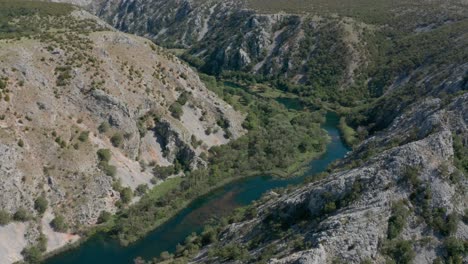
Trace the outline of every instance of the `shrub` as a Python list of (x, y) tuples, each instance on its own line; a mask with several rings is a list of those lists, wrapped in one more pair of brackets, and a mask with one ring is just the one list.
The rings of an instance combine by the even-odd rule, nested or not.
[(420, 184), (420, 180), (418, 178), (420, 171), (419, 173), (419, 168), (410, 166), (407, 166), (404, 171), (403, 176), (404, 176), (403, 180), (411, 184), (412, 187), (416, 187)]
[(397, 237), (401, 232), (405, 226), (407, 221), (407, 218), (409, 214), (409, 211), (404, 204), (402, 200), (392, 205), (392, 214), (388, 221), (388, 229), (387, 233), (388, 239), (393, 239)]
[(99, 149), (97, 152), (97, 153), (99, 160), (106, 162), (110, 161), (111, 157), (111, 153), (109, 149)]
[(135, 191), (135, 195), (139, 196), (143, 196), (149, 189), (147, 184), (142, 184), (138, 185)]
[(89, 136), (89, 131), (85, 131), (81, 132), (78, 138), (79, 141), (84, 142), (88, 140)]
[(466, 255), (468, 253), (467, 242), (464, 243), (464, 242), (454, 237), (449, 237), (444, 241), (444, 245), (445, 249), (447, 252), (448, 259), (451, 260), (449, 263), (462, 263), (462, 261), (458, 262), (455, 261), (460, 260), (464, 257), (462, 256)]
[(38, 212), (39, 214), (43, 214), (46, 210), (48, 206), (48, 202), (45, 196), (41, 195), (36, 199), (34, 203), (34, 207)]
[(66, 232), (68, 228), (68, 226), (65, 221), (64, 217), (61, 215), (56, 215), (56, 216), (50, 223), (51, 227), (57, 232)]
[(131, 189), (132, 188), (126, 187), (120, 191), (120, 196), (122, 203), (126, 204), (130, 202), (131, 201), (133, 197), (133, 193)]
[(18, 146), (22, 148), (24, 146), (24, 142), (21, 138), (18, 142)]
[(117, 169), (115, 166), (111, 165), (107, 162), (103, 161), (100, 161), (98, 165), (99, 168), (108, 176), (114, 177), (116, 175)]
[(101, 211), (101, 212), (97, 220), (98, 225), (99, 224), (107, 222), (112, 218), (112, 214), (109, 212), (105, 211)]
[(174, 258), (172, 257), (174, 256), (167, 251), (163, 251), (165, 252), (161, 252), (160, 256), (160, 260), (163, 261), (170, 260), (168, 259)]
[(429, 224), (434, 230), (441, 233), (442, 235), (447, 236), (456, 232), (458, 224), (459, 218), (457, 214), (455, 213), (450, 214), (446, 215), (446, 209), (444, 208), (433, 208), (431, 217), (432, 219)]
[(120, 133), (118, 132), (116, 133), (112, 136), (110, 140), (113, 146), (116, 147), (120, 147), (122, 145), (123, 139), (123, 135)]
[(326, 214), (332, 213), (332, 212), (336, 211), (337, 207), (334, 201), (330, 201), (332, 202), (329, 202), (324, 205), (323, 212)]
[(103, 122), (99, 125), (98, 130), (101, 133), (106, 133), (110, 128), (110, 127), (109, 123), (105, 121), (106, 122)]
[(177, 100), (177, 103), (181, 105), (182, 106), (186, 104), (189, 98), (190, 94), (189, 92), (184, 91), (184, 93), (183, 91)]
[(7, 224), (11, 222), (11, 217), (9, 213), (3, 210), (0, 210), (0, 226), (8, 225)]
[(164, 167), (160, 166), (155, 166), (153, 169), (153, 175), (163, 180), (164, 180), (171, 175), (175, 173), (176, 173), (175, 170), (174, 166), (168, 166)]
[(384, 253), (390, 257), (392, 259), (398, 264), (407, 264), (411, 263), (415, 256), (415, 252), (414, 252), (412, 243), (411, 241), (401, 240), (390, 240), (392, 241), (387, 241), (383, 249)]
[(169, 108), (169, 110), (174, 118), (180, 119), (180, 118), (183, 114), (183, 110), (181, 105), (177, 102), (174, 102)]
[(15, 221), (19, 221), (24, 222), (29, 220), (31, 216), (30, 215), (25, 208), (21, 207), (14, 213), (13, 218)]
[(247, 260), (249, 252), (244, 248), (237, 244), (229, 244), (223, 247), (214, 249), (214, 251), (210, 252), (212, 256), (214, 256), (213, 255), (218, 257), (222, 260), (238, 260), (240, 261)]
[(36, 246), (41, 252), (45, 252), (47, 249), (47, 242), (48, 240), (46, 236), (42, 233), (41, 233), (38, 239)]
[(217, 238), (217, 233), (215, 229), (210, 227), (206, 227), (204, 231), (202, 232), (201, 237), (201, 241), (203, 246), (208, 245), (214, 242), (216, 242)]
[(33, 264), (40, 263), (42, 259), (42, 253), (40, 249), (37, 247), (35, 246), (31, 246), (26, 248), (20, 253), (23, 255), (24, 259), (25, 262), (28, 263)]

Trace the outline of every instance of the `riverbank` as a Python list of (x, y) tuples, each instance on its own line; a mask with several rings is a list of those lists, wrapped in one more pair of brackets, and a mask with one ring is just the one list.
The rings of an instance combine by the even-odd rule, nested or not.
[(247, 175), (219, 182), (203, 195), (181, 204), (180, 210), (174, 210), (172, 214), (159, 222), (157, 228), (147, 233), (145, 237), (125, 247), (121, 246), (117, 240), (111, 238), (109, 233), (95, 233), (88, 239), (72, 249), (57, 251), (55, 256), (48, 255), (49, 259), (45, 263), (49, 264), (70, 263), (86, 263), (90, 261), (97, 261), (101, 263), (128, 263), (138, 256), (149, 258), (153, 257), (164, 251), (174, 251), (177, 244), (182, 242), (189, 235), (193, 232), (199, 232), (209, 219), (213, 217), (218, 218), (232, 213), (236, 208), (247, 205), (260, 198), (262, 194), (270, 190), (304, 182), (303, 176), (321, 172), (333, 161), (344, 156), (349, 150), (339, 138), (339, 133), (337, 129), (338, 119), (336, 115), (330, 120), (330, 115), (323, 127), (330, 135), (326, 150), (318, 159), (312, 160), (306, 173), (300, 177), (281, 178), (273, 174), (258, 176)]
[[(319, 153), (313, 153), (313, 155), (306, 156), (297, 163), (290, 167), (284, 170), (277, 169), (263, 172), (257, 171), (252, 171), (242, 176), (234, 178), (225, 179), (217, 184), (208, 189), (199, 196), (198, 196), (179, 204), (181, 206), (174, 209), (173, 213), (164, 218), (157, 219), (151, 229), (138, 239), (129, 243), (120, 243), (121, 246), (126, 247), (132, 244), (136, 243), (149, 233), (150, 233), (167, 222), (196, 200), (200, 198), (225, 187), (226, 185), (247, 179), (264, 175), (270, 175), (280, 179), (284, 179), (296, 177), (311, 167), (308, 167), (309, 163), (325, 154), (326, 149)], [(80, 239), (75, 242), (53, 251), (47, 253), (43, 256), (46, 260), (79, 247), (94, 236), (101, 234), (110, 234), (119, 221), (119, 217), (117, 213), (109, 222), (91, 228), (82, 233)], [(157, 192), (159, 197), (163, 195), (161, 192), (159, 184), (151, 190), (148, 195), (150, 195)], [(180, 183), (182, 177), (170, 178), (169, 181), (176, 181)], [(160, 185), (167, 184), (165, 182)], [(165, 191), (166, 192), (170, 191), (170, 189)], [(174, 185), (173, 188), (178, 187)]]

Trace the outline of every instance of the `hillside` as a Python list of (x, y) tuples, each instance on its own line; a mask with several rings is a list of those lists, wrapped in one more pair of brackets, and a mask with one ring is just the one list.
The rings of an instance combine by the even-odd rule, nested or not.
[[(179, 251), (189, 250), (192, 263), (464, 263), (468, 260), (467, 179), (468, 98), (466, 82), (460, 76), (466, 76), (467, 68), (466, 63), (430, 89), (434, 96), (416, 100), (401, 111), (386, 129), (369, 138), (357, 146), (355, 151), (343, 161), (330, 168), (330, 172), (312, 177), (300, 187), (284, 189), (269, 193), (253, 205), (238, 211), (228, 218), (214, 225), (207, 226), (201, 235), (190, 237)], [(176, 253), (176, 263), (187, 261), (183, 254)], [(454, 93), (442, 100), (436, 96), (445, 93)]]
[(343, 115), (342, 124), (343, 136), (354, 150), (346, 159), (329, 168), (329, 173), (318, 175), (300, 187), (272, 192), (256, 203), (207, 228), (202, 234), (189, 237), (173, 256), (164, 253), (159, 261), (182, 263), (189, 261), (196, 263), (464, 263), (468, 261), (467, 193), (468, 89), (468, 6), (466, 1), (324, 1), (318, 0), (268, 1), (258, 0), (236, 1), (113, 1), (91, 3), (89, 8), (121, 30), (143, 35), (168, 48), (202, 72), (216, 75), (219, 79), (237, 82), (254, 91), (263, 85), (297, 96), (310, 106), (333, 108)]
[[(23, 255), (32, 258), (41, 251), (51, 251), (77, 240), (82, 233), (108, 213), (115, 213), (143, 195), (147, 189), (166, 181), (167, 177), (183, 175), (184, 171), (206, 166), (206, 154), (210, 147), (224, 144), (245, 134), (242, 124), (244, 116), (206, 88), (197, 75), (176, 57), (145, 39), (118, 32), (109, 25), (90, 14), (69, 5), (0, 0), (0, 182), (0, 263), (10, 263), (21, 259)], [(161, 168), (168, 168), (162, 174)]]
[[(380, 84), (383, 67), (375, 66), (389, 63), (384, 59), (398, 55), (400, 47), (416, 44), (410, 42), (417, 36), (441, 30), (449, 24), (459, 25), (450, 28), (458, 28), (459, 35), (466, 26), (467, 1), (379, 1), (355, 0), (346, 2), (313, 0), (275, 1), (252, 0), (246, 1), (191, 1), (187, 0), (173, 1), (94, 1), (89, 5), (90, 9), (120, 30), (145, 36), (166, 47), (174, 49), (180, 56), (205, 73), (218, 75), (228, 78), (240, 78), (263, 82), (302, 96), (312, 96), (349, 106), (359, 105), (370, 97), (380, 96), (382, 92), (365, 89), (369, 85)], [(415, 69), (428, 54), (403, 54), (409, 59), (398, 58), (403, 66), (392, 70), (390, 78), (397, 78), (405, 74), (408, 68)], [(438, 49), (444, 50), (452, 46), (449, 40)], [(369, 77), (376, 80), (369, 83)]]
[[(52, 227), (83, 235), (84, 227), (100, 223), (124, 244), (135, 241), (196, 197), (218, 185), (236, 178), (267, 173), (288, 176), (298, 171), (302, 163), (323, 153), (327, 138), (320, 126), (324, 110), (335, 110), (341, 117), (342, 138), (354, 149), (345, 158), (298, 186), (273, 191), (251, 205), (237, 210), (229, 218), (216, 220), (201, 233), (190, 236), (173, 252), (164, 252), (149, 263), (466, 263), (468, 259), (468, 63), (468, 2), (464, 0), (439, 1), (333, 0), (227, 0), (53, 0), (80, 5), (119, 30), (149, 38), (145, 39), (118, 32), (88, 13), (67, 5), (28, 2), (34, 10), (23, 13), (0, 12), (1, 69), (0, 136), (1, 166), (0, 220), (12, 217), (16, 220), (0, 229), (0, 255), (9, 261), (21, 258), (21, 248), (28, 247), (23, 255), (29, 257), (44, 245), (44, 235), (48, 238), (47, 251), (79, 238), (73, 235), (53, 232), (49, 224), (52, 219)], [(300, 104), (299, 109), (287, 109), (278, 99), (296, 99)], [(11, 1), (0, 0), (0, 5), (14, 6)], [(198, 77), (183, 61), (199, 71)], [(147, 190), (142, 183), (155, 188), (143, 195)], [(118, 212), (113, 218), (103, 212)], [(155, 46), (151, 40), (169, 50)]]

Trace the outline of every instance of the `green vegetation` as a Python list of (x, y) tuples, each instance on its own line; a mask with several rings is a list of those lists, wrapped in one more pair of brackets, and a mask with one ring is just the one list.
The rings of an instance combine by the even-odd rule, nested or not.
[(116, 175), (117, 171), (117, 170), (116, 166), (111, 165), (107, 162), (102, 161), (98, 163), (98, 167), (108, 176), (114, 177)]
[(107, 133), (105, 132), (109, 131), (110, 127), (110, 124), (109, 123), (105, 121), (106, 122), (102, 122), (99, 126), (98, 129), (99, 133)]
[(67, 231), (68, 227), (67, 222), (66, 224), (65, 219), (62, 215), (58, 214), (50, 223), (51, 227), (57, 232), (61, 232), (63, 233)]
[(395, 262), (392, 263), (401, 264), (410, 264), (414, 258), (415, 254), (412, 241), (402, 240), (389, 240), (384, 244), (383, 249), (383, 251), (389, 258)]
[(169, 110), (174, 118), (180, 119), (183, 114), (183, 111), (181, 103), (175, 102), (169, 107)]
[(19, 221), (23, 222), (27, 221), (31, 219), (31, 214), (23, 207), (21, 207), (14, 213), (13, 218), (15, 221)]
[(404, 201), (398, 201), (392, 205), (392, 214), (388, 221), (388, 228), (387, 235), (388, 239), (392, 239), (397, 238), (406, 225), (407, 221), (407, 218), (409, 214), (409, 210), (407, 209)]
[[(37, 1), (17, 0), (0, 0), (0, 39), (7, 39), (23, 37), (28, 37), (32, 35), (37, 34), (44, 28), (48, 26), (44, 25), (39, 25), (33, 22), (39, 18), (50, 16), (56, 17), (68, 15), (73, 9), (71, 5), (65, 4), (50, 3), (46, 4)], [(21, 17), (24, 19), (18, 20), (16, 19)]]
[(48, 202), (45, 196), (43, 195), (41, 195), (35, 200), (34, 205), (35, 210), (40, 214), (43, 214), (46, 210), (48, 206)]
[(11, 222), (11, 217), (9, 213), (4, 210), (0, 210), (0, 226), (8, 225), (7, 224)]
[(38, 247), (34, 246), (30, 246), (30, 247), (25, 248), (21, 253), (23, 256), (26, 263), (34, 264), (38, 264), (41, 262), (42, 258), (42, 253), (40, 249)]
[(181, 93), (177, 100), (177, 103), (183, 106), (184, 105), (186, 104), (190, 96), (190, 92), (185, 91)]
[(111, 151), (108, 149), (99, 149), (97, 152), (98, 160), (99, 158), (98, 167), (107, 175), (113, 177), (116, 175), (117, 169), (115, 166), (109, 164), (109, 162), (111, 158)]
[(212, 248), (209, 253), (210, 258), (211, 257), (217, 257), (222, 261), (236, 260), (241, 262), (247, 260), (249, 257), (249, 253), (247, 249), (236, 243), (232, 243), (234, 244), (229, 244), (225, 246), (216, 248)]
[(120, 132), (116, 132), (110, 139), (111, 142), (114, 147), (120, 147), (122, 145), (123, 139), (124, 139), (122, 134)]
[(97, 152), (98, 157), (100, 161), (109, 162), (111, 158), (111, 153), (109, 149), (99, 149)]
[(456, 232), (459, 219), (458, 215), (454, 213), (450, 214), (446, 214), (446, 208), (433, 208), (431, 214), (425, 219), (428, 224), (434, 231), (438, 232), (444, 236), (448, 236)]
[(341, 118), (339, 124), (339, 128), (341, 133), (344, 140), (348, 146), (354, 146), (357, 142), (357, 134), (355, 130), (347, 125), (345, 118)]
[(89, 131), (84, 131), (82, 132), (81, 132), (78, 138), (78, 140), (82, 142), (86, 142), (88, 140), (89, 136)]
[(148, 185), (146, 184), (140, 184), (140, 186), (139, 184), (135, 190), (135, 195), (138, 196), (143, 196), (149, 189)]
[(463, 263), (463, 259), (468, 253), (468, 241), (463, 241), (454, 237), (448, 237), (444, 242), (444, 247), (446, 251), (447, 255), (447, 262), (445, 263), (461, 264)]
[(47, 247), (47, 237), (43, 234), (41, 233), (35, 244), (28, 247), (24, 249), (21, 253), (24, 257), (24, 261), (29, 264), (37, 264), (41, 262), (43, 258), (43, 253), (46, 251)]
[(97, 222), (98, 224), (105, 223), (111, 220), (112, 219), (112, 215), (111, 213), (106, 211), (102, 211), (99, 216)]
[(454, 162), (456, 167), (460, 170), (466, 175), (468, 174), (468, 146), (465, 145), (462, 139), (463, 137), (460, 135), (454, 134), (453, 137), (453, 146), (454, 150), (455, 158)]
[(131, 188), (127, 187), (120, 189), (120, 197), (123, 204), (128, 204), (133, 198), (133, 193)]

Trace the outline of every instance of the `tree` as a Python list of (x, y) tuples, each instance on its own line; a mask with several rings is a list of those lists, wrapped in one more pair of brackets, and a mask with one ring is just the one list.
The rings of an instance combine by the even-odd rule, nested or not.
[(34, 203), (34, 207), (38, 212), (39, 214), (43, 214), (46, 210), (48, 206), (48, 202), (44, 195), (41, 195), (36, 199)]

